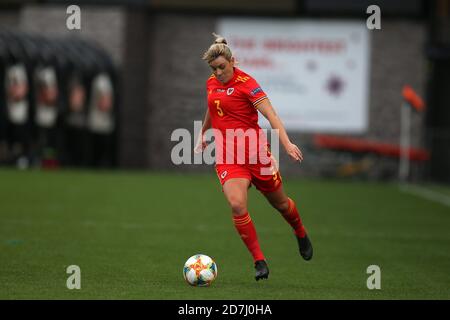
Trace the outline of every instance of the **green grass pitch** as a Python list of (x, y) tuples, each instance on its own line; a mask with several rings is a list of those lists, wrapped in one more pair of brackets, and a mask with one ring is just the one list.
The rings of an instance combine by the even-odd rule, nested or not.
[[(232, 225), (231, 215), (212, 169), (210, 174), (171, 174), (146, 172), (32, 171), (25, 172), (2, 169), (0, 173), (0, 299), (450, 299), (450, 207), (401, 192), (395, 184), (310, 180), (302, 180), (284, 177), (285, 190), (296, 201), (314, 246), (314, 259), (308, 262), (301, 260), (292, 231), (280, 216), (253, 187), (249, 193), (249, 209), (258, 232), (261, 246), (268, 260), (271, 274), (269, 280), (256, 282), (251, 258)], [(214, 258), (218, 266), (218, 277), (210, 288), (190, 287), (182, 278), (182, 268), (186, 259), (196, 253), (204, 253)], [(69, 290), (66, 286), (68, 265), (78, 265), (81, 269), (81, 290)], [(381, 269), (381, 290), (369, 290), (366, 285), (368, 265), (378, 265)]]

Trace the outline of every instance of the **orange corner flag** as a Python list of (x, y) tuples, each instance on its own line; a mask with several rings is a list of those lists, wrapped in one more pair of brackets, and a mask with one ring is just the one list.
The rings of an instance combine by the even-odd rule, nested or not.
[(402, 95), (406, 102), (408, 102), (415, 110), (420, 112), (424, 110), (425, 106), (423, 101), (419, 95), (408, 85), (404, 85), (402, 92)]

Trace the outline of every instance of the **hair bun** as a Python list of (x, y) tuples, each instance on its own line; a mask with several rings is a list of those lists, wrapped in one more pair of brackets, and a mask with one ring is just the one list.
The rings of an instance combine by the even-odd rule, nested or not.
[(213, 33), (213, 34), (216, 38), (214, 42), (214, 44), (223, 44), (227, 45), (227, 42), (225, 38), (217, 34)]

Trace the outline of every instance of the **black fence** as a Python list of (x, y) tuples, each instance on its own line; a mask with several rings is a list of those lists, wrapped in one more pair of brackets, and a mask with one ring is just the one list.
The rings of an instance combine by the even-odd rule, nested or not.
[(0, 164), (27, 167), (31, 166), (53, 168), (61, 166), (102, 167), (116, 167), (116, 140), (118, 125), (118, 106), (117, 73), (111, 59), (105, 51), (90, 42), (75, 37), (65, 38), (50, 38), (36, 35), (0, 30)]

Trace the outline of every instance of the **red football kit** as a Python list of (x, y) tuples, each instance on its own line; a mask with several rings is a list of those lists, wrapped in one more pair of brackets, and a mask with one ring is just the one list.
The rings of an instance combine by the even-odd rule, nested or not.
[(216, 149), (216, 171), (222, 185), (230, 178), (247, 178), (259, 190), (264, 193), (273, 192), (281, 186), (281, 178), (269, 149), (265, 133), (258, 125), (258, 111), (256, 107), (268, 97), (256, 81), (249, 75), (238, 68), (234, 68), (234, 74), (231, 80), (223, 85), (213, 74), (207, 81), (207, 96), (211, 125), (214, 130)]

